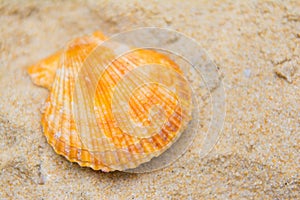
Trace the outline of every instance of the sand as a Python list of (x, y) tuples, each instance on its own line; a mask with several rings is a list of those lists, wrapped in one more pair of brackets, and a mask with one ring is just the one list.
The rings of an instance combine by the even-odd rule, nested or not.
[[(300, 105), (299, 87), (300, 83), (300, 1), (228, 1), (216, 2), (203, 0), (184, 2), (175, 0), (171, 1), (54, 1), (8, 1), (0, 1), (0, 173), (0, 199), (188, 199), (300, 199), (300, 193)], [(71, 163), (54, 152), (43, 135), (40, 123), (41, 114), (40, 110), (48, 94), (47, 90), (34, 85), (26, 72), (27, 66), (52, 53), (72, 38), (100, 30), (109, 35), (144, 26), (166, 27), (179, 31), (195, 39), (207, 52), (220, 69), (226, 94), (226, 115), (220, 140), (209, 154), (203, 158), (199, 154), (199, 142), (196, 138), (189, 150), (176, 162), (165, 168), (151, 173), (135, 174), (121, 172), (105, 173), (81, 167), (75, 163)], [(208, 126), (204, 119), (202, 127)], [(204, 109), (201, 114), (206, 115)]]

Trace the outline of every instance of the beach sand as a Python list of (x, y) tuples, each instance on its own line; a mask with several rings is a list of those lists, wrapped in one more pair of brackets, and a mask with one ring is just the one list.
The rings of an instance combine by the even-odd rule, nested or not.
[[(219, 2), (202, 0), (183, 2), (178, 0), (158, 1), (12, 1), (0, 1), (0, 185), (0, 199), (188, 199), (300, 199), (300, 93), (300, 1), (225, 1)], [(105, 173), (82, 167), (75, 163), (71, 163), (61, 156), (57, 155), (46, 141), (40, 125), (41, 115), (40, 110), (48, 94), (46, 89), (35, 86), (31, 81), (26, 71), (27, 67), (64, 46), (70, 39), (99, 30), (108, 35), (145, 26), (171, 28), (195, 39), (207, 52), (210, 57), (220, 69), (226, 95), (226, 115), (220, 139), (212, 151), (203, 158), (199, 155), (199, 141), (197, 137), (187, 152), (178, 161), (163, 169), (149, 173), (135, 174), (120, 172)], [(208, 126), (204, 120), (203, 127)], [(205, 115), (205, 110), (200, 114)]]

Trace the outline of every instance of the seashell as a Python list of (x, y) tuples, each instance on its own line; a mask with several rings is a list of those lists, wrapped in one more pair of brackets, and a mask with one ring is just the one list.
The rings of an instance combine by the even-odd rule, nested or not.
[[(165, 55), (156, 51), (147, 49), (137, 49), (115, 59), (104, 68), (99, 79), (98, 77), (94, 93), (89, 87), (89, 83), (93, 78), (93, 73), (88, 72), (91, 76), (86, 76), (83, 81), (79, 81), (83, 66), (90, 61), (95, 66), (110, 57), (117, 55), (116, 50), (123, 44), (118, 44), (114, 47), (104, 47), (98, 48), (107, 38), (100, 32), (96, 32), (91, 35), (78, 38), (70, 42), (67, 47), (29, 67), (28, 72), (34, 84), (47, 88), (50, 92), (45, 104), (41, 123), (48, 142), (58, 154), (62, 155), (72, 162), (106, 172), (118, 170), (122, 171), (134, 168), (160, 155), (170, 147), (179, 137), (191, 119), (191, 92), (183, 77), (179, 77), (183, 74), (178, 65)], [(93, 116), (89, 114), (88, 108), (94, 108)], [(84, 95), (76, 96), (82, 89)], [(78, 83), (81, 90), (75, 90)], [(159, 65), (163, 65), (166, 70), (162, 70)], [(86, 100), (88, 96), (93, 96), (91, 100)], [(93, 128), (95, 120), (97, 127)]]

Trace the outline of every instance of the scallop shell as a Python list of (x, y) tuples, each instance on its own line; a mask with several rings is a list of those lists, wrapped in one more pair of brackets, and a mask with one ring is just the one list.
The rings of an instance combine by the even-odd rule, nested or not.
[[(76, 84), (81, 84), (78, 80), (80, 70), (88, 58), (102, 42), (108, 39), (100, 32), (96, 32), (91, 35), (78, 38), (70, 42), (67, 47), (28, 68), (28, 72), (33, 82), (37, 85), (47, 88), (50, 92), (43, 111), (42, 124), (43, 130), (49, 144), (54, 148), (55, 152), (66, 157), (69, 161), (77, 163), (81, 166), (86, 166), (107, 172), (117, 170), (123, 171), (127, 169), (135, 168), (141, 164), (147, 162), (163, 153), (178, 139), (191, 118), (191, 92), (182, 78), (176, 79), (166, 72), (172, 71), (178, 75), (183, 74), (178, 65), (165, 55), (152, 50), (140, 49), (130, 52), (116, 59), (104, 69), (101, 78), (97, 79), (98, 83), (94, 95), (93, 101), (86, 101), (85, 98), (74, 95)], [(116, 53), (112, 47), (108, 47), (105, 51), (98, 50), (95, 54), (98, 58), (92, 62), (98, 62)], [(157, 73), (160, 69), (148, 70), (147, 64), (163, 65), (168, 70)], [(93, 106), (95, 120), (83, 110), (88, 106)], [(90, 123), (92, 121), (96, 121), (99, 128), (98, 132), (92, 130)], [(79, 101), (77, 98), (81, 98), (83, 105), (77, 105)], [(167, 87), (158, 82), (162, 80)], [(90, 95), (91, 91), (87, 91), (85, 95)], [(86, 76), (86, 82), (91, 81)], [(73, 107), (78, 106), (78, 111)], [(88, 90), (88, 86), (82, 88)]]

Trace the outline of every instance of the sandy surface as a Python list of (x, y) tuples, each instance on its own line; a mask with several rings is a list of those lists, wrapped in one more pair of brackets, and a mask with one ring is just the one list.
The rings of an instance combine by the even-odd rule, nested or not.
[[(0, 199), (142, 199), (147, 197), (154, 199), (212, 199), (300, 199), (300, 193), (300, 97), (299, 93), (300, 79), (300, 1), (266, 2), (260, 1), (215, 3), (211, 1), (201, 1), (184, 3), (180, 1), (137, 1), (129, 2), (120, 0), (115, 2), (71, 1), (0, 1), (0, 173)], [(211, 153), (202, 159), (199, 155), (199, 144), (197, 138), (187, 153), (173, 164), (159, 171), (141, 174), (130, 174), (121, 172), (107, 173), (97, 172), (87, 168), (82, 168), (57, 155), (47, 143), (40, 126), (40, 109), (48, 94), (47, 90), (33, 85), (26, 72), (26, 67), (62, 47), (66, 42), (74, 37), (100, 30), (109, 35), (142, 26), (154, 26), (171, 28), (194, 38), (206, 49), (209, 55), (219, 67), (224, 76), (223, 81), (226, 92), (226, 116), (221, 139)]]

